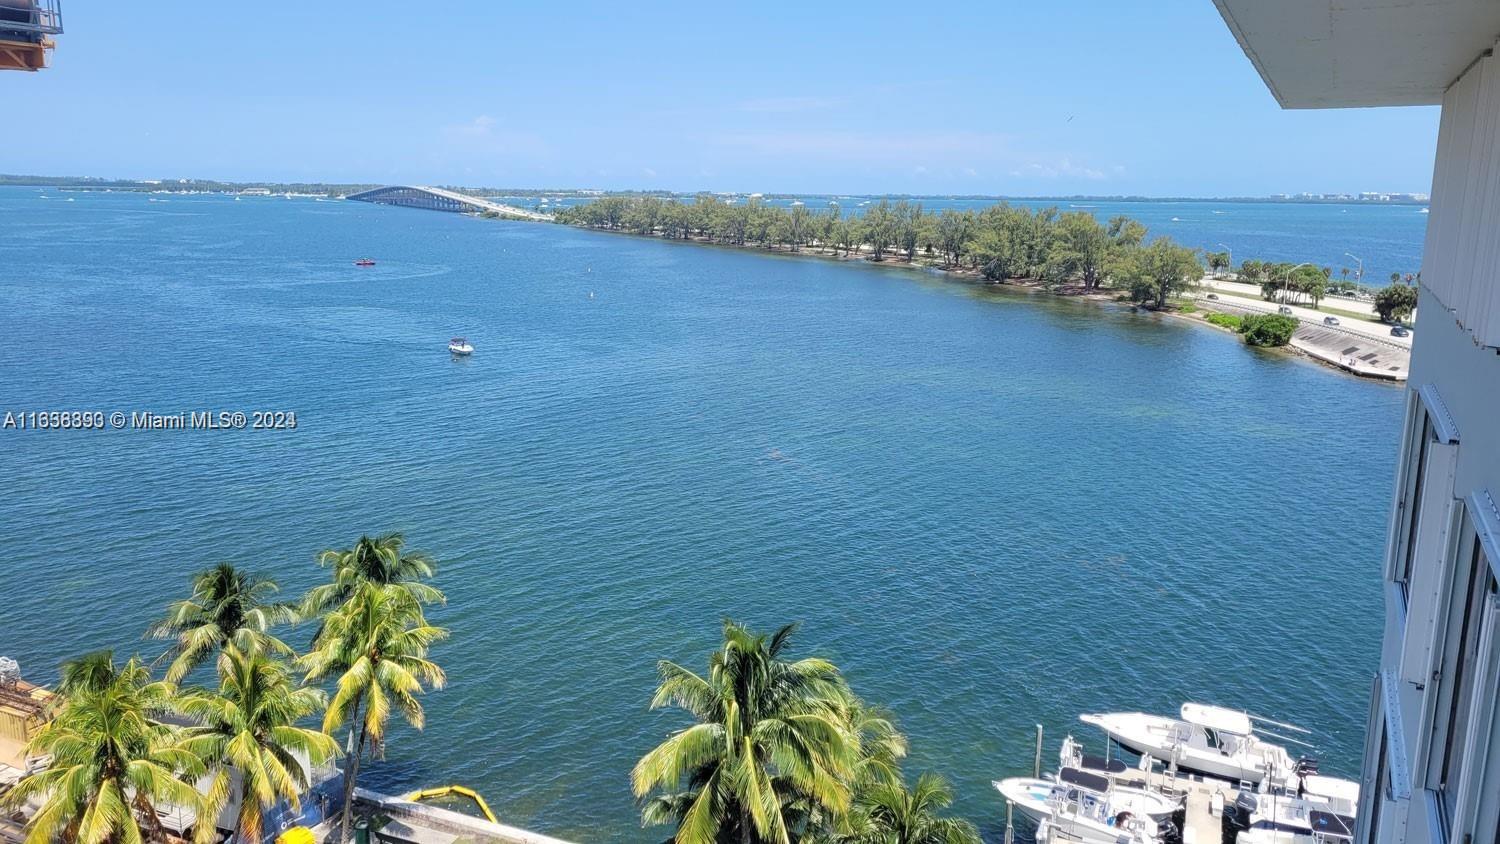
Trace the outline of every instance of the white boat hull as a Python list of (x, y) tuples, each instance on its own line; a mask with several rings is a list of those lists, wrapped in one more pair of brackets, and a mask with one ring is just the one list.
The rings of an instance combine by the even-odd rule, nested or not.
[[(1094, 794), (1048, 780), (1012, 778), (993, 783), (1017, 813), (1031, 820), (1040, 828), (1049, 827), (1061, 840), (1083, 844), (1120, 844), (1122, 837), (1133, 844), (1158, 844), (1157, 823), (1171, 814), (1175, 807), (1165, 797), (1136, 789), (1113, 788), (1108, 795)], [(1117, 826), (1114, 819), (1128, 812), (1132, 818), (1123, 826)], [(1067, 800), (1054, 795), (1058, 790), (1066, 792)]]
[(1229, 738), (1245, 743), (1237, 752), (1227, 753), (1206, 746), (1202, 740), (1202, 728), (1179, 720), (1140, 713), (1107, 713), (1081, 716), (1081, 720), (1099, 727), (1114, 741), (1135, 753), (1149, 756), (1165, 765), (1175, 762), (1178, 769), (1223, 779), (1259, 784), (1270, 772), (1274, 782), (1291, 774), (1293, 762), (1284, 749), (1251, 736)]

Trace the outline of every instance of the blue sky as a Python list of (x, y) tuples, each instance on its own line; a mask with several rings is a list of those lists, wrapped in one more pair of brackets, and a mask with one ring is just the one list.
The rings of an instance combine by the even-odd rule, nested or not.
[(0, 172), (130, 177), (443, 183), (486, 186), (639, 188), (818, 193), (1253, 195), (1302, 191), (1428, 191), (1436, 136), (1437, 108), (1283, 112), (1273, 100), (1208, 0), (1157, 0), (1151, 3), (1081, 2), (707, 4), (703, 3), (325, 2), (283, 4), (69, 0), (52, 68), (37, 74), (0, 73), (0, 97), (24, 127), (0, 147)]

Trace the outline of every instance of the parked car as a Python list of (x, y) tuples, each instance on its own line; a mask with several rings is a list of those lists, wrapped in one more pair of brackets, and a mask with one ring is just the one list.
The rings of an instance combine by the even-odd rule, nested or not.
[(1293, 315), (1293, 310), (1288, 306), (1283, 305), (1278, 307), (1278, 313), (1285, 315)]
[(1323, 323), (1329, 326), (1337, 326), (1341, 323), (1338, 318), (1333, 316), (1325, 316)]
[(1214, 293), (1210, 293), (1205, 297), (1210, 300), (1218, 300), (1219, 296)]
[(1391, 336), (1402, 337), (1410, 337), (1410, 330), (1401, 325), (1396, 325), (1391, 328), (1390, 332)]

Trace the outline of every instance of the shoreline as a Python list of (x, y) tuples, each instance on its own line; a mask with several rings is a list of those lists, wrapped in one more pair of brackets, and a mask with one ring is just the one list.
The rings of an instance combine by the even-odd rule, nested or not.
[[(986, 280), (978, 269), (965, 267), (946, 267), (935, 261), (925, 261), (920, 257), (909, 260), (899, 255), (876, 261), (863, 254), (838, 254), (838, 249), (826, 250), (822, 246), (796, 250), (753, 244), (724, 243), (705, 236), (674, 238), (617, 229), (565, 223), (556, 223), (572, 229), (694, 246), (720, 248), (786, 258), (806, 258), (892, 270), (923, 272), (941, 277), (946, 281), (987, 289), (1008, 289), (1072, 300), (1088, 301), (1098, 305), (1122, 305), (1237, 336), (1238, 332), (1206, 321), (1198, 304), (1192, 312), (1172, 309), (1158, 309), (1126, 302), (1115, 292), (1085, 289), (1077, 285), (1050, 288), (1036, 279)], [(1399, 384), (1402, 380), (1378, 371), (1363, 371), (1334, 357), (1319, 354), (1317, 350), (1298, 345), (1294, 341), (1279, 347), (1254, 347), (1257, 351), (1272, 352), (1305, 359), (1336, 372), (1364, 380)]]

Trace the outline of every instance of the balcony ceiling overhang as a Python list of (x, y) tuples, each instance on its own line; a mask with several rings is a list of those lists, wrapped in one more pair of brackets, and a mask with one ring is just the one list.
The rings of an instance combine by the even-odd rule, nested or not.
[(1221, 15), (1279, 104), (1285, 108), (1330, 108), (1438, 104), (1447, 87), (1500, 38), (1500, 0), (1213, 0)]

